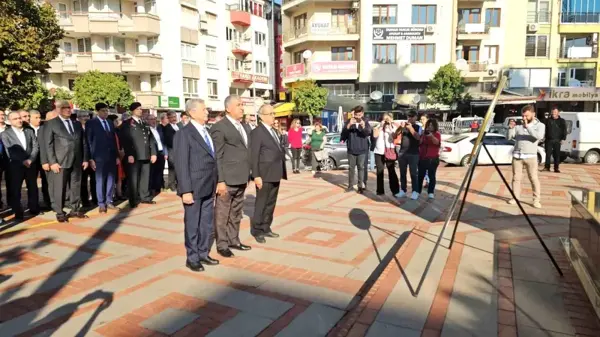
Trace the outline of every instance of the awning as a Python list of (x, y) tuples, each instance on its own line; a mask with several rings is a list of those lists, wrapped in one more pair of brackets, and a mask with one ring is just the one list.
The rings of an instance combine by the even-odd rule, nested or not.
[(281, 103), (275, 106), (274, 109), (275, 117), (286, 117), (292, 115), (292, 114), (296, 107), (294, 103), (289, 102), (287, 103)]
[[(497, 102), (497, 105), (512, 105), (535, 104), (536, 102), (536, 96), (509, 95), (501, 94)], [(493, 95), (489, 94), (477, 94), (477, 100), (472, 100), (470, 103), (471, 106), (484, 107), (490, 105), (493, 99)]]

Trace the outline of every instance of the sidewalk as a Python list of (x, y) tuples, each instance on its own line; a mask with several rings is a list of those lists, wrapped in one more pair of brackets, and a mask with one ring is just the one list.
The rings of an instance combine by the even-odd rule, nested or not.
[[(251, 251), (238, 253), (234, 259), (220, 258), (221, 266), (207, 267), (204, 273), (191, 273), (184, 266), (182, 206), (174, 194), (160, 195), (158, 204), (101, 216), (93, 211), (89, 219), (65, 224), (54, 223), (52, 214), (39, 216), (0, 235), (0, 336), (366, 336), (370, 337), (405, 336), (527, 336), (538, 337), (597, 336), (600, 326), (561, 249), (558, 238), (567, 235), (570, 209), (567, 190), (579, 186), (600, 189), (600, 171), (592, 166), (563, 165), (561, 174), (543, 173), (543, 209), (526, 208), (566, 276), (561, 279), (516, 206), (507, 205), (508, 193), (492, 167), (478, 168), (454, 245), (447, 249), (453, 225), (448, 227), (429, 270), (420, 284), (425, 268), (441, 229), (448, 208), (464, 175), (464, 168), (440, 168), (436, 200), (396, 201), (390, 197), (383, 200), (372, 194), (343, 193), (346, 172), (328, 172), (316, 180), (305, 174), (295, 175), (281, 186), (274, 230), (282, 236), (260, 245), (250, 238), (248, 216), (252, 215), (254, 198), (249, 187), (241, 233), (242, 242), (254, 246)], [(523, 195), (532, 193), (527, 185)], [(368, 182), (373, 187), (373, 175)]]

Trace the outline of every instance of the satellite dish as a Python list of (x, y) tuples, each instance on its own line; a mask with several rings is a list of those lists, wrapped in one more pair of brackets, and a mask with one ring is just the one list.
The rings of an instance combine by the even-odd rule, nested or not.
[(382, 98), (383, 97), (383, 93), (380, 91), (373, 91), (372, 93), (371, 91), (370, 98), (373, 100), (378, 100)]
[(421, 96), (420, 94), (416, 94), (415, 97), (414, 95), (412, 100), (414, 104), (418, 104), (421, 100)]
[(310, 59), (312, 56), (312, 51), (308, 50), (306, 50), (302, 53), (302, 57), (305, 59)]
[(464, 59), (458, 59), (455, 63), (456, 68), (460, 70), (468, 70), (468, 64), (466, 60)]

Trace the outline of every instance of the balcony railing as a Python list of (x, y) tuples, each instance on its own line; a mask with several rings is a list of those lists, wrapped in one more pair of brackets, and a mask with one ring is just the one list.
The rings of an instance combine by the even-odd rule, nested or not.
[(487, 70), (488, 64), (487, 62), (475, 61), (468, 61), (468, 71), (471, 72), (483, 72)]
[(579, 24), (600, 24), (600, 12), (560, 12), (560, 24), (568, 24), (572, 23)]
[(284, 39), (283, 37), (284, 42), (288, 42), (296, 39), (308, 36), (328, 36), (337, 35), (358, 34), (358, 27), (355, 25), (350, 25), (348, 26), (332, 26), (326, 30), (321, 30), (317, 33), (313, 33), (309, 30), (307, 26), (291, 29), (283, 33)]
[(579, 59), (598, 58), (598, 50), (594, 51), (593, 46), (572, 46), (570, 47), (563, 47), (559, 49), (558, 54), (558, 58), (569, 59)]
[(561, 79), (557, 80), (557, 87), (589, 87), (591, 88), (596, 87), (595, 82), (595, 80), (587, 80), (567, 79), (559, 80)]
[(457, 30), (458, 34), (485, 34), (489, 33), (490, 26), (489, 24), (479, 23), (464, 23), (458, 25)]
[(551, 12), (547, 11), (529, 11), (527, 14), (527, 23), (532, 23), (549, 24), (551, 20)]

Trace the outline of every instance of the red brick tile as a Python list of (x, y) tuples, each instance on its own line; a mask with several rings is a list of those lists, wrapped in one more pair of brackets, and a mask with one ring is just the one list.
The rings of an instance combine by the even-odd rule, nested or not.
[(498, 337), (516, 337), (518, 336), (517, 332), (517, 328), (514, 326), (505, 325), (501, 324), (498, 324)]
[(437, 330), (425, 328), (422, 332), (421, 335), (421, 337), (440, 337), (441, 335), (441, 331), (439, 330)]
[(516, 326), (516, 316), (514, 311), (498, 310), (498, 323), (505, 325), (514, 326)]
[(346, 337), (362, 337), (366, 336), (367, 331), (369, 327), (369, 325), (358, 323), (356, 323), (349, 331)]
[(512, 277), (512, 270), (507, 268), (498, 268), (498, 276), (503, 277)]
[(504, 298), (499, 298), (498, 301), (498, 308), (501, 310), (511, 311), (513, 312), (515, 311), (515, 307), (513, 302), (511, 300)]

